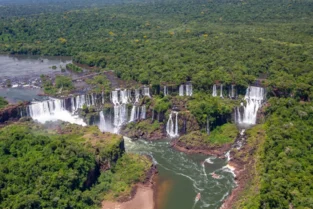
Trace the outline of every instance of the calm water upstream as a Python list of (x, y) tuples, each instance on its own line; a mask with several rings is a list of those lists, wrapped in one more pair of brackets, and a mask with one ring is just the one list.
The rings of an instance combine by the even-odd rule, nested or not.
[[(7, 77), (28, 76), (34, 74), (47, 74), (52, 73), (57, 71), (61, 71), (60, 66), (64, 66), (69, 63), (71, 63), (71, 58), (67, 57), (48, 57), (30, 56), (22, 55), (14, 56), (4, 55), (0, 55), (0, 73), (1, 77)], [(52, 69), (52, 65), (57, 67), (57, 69)]]
[[(152, 142), (148, 142), (143, 140), (133, 141), (126, 139), (125, 142), (127, 152), (146, 154), (152, 156), (156, 163), (159, 174), (158, 184), (160, 193), (157, 195), (162, 197), (160, 201), (157, 201), (157, 209), (200, 209), (205, 208), (212, 209), (216, 209), (221, 206), (223, 201), (235, 186), (234, 177), (231, 171), (226, 167), (227, 161), (223, 159), (219, 159), (202, 155), (188, 155), (184, 153), (176, 151), (171, 148), (168, 140)], [(201, 198), (199, 202), (195, 203), (195, 197), (199, 191), (201, 194)], [(220, 179), (214, 179), (211, 175), (212, 171), (221, 176)], [(202, 164), (201, 163), (206, 160), (203, 166)]]

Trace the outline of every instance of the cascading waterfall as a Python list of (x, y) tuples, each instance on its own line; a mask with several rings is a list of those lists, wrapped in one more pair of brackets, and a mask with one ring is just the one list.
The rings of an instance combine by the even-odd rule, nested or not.
[(65, 100), (50, 98), (49, 100), (40, 102), (34, 103), (28, 106), (28, 110), (29, 116), (35, 120), (39, 121), (40, 123), (44, 123), (50, 121), (55, 121), (59, 120), (75, 124), (83, 125), (87, 124), (81, 119), (77, 116), (73, 115), (70, 111), (66, 110), (65, 104)]
[(231, 85), (231, 98), (235, 98), (235, 93), (234, 86), (236, 85)]
[(192, 96), (193, 93), (192, 84), (186, 84), (186, 96)]
[(114, 108), (114, 126), (118, 128), (120, 127), (127, 122), (128, 114), (127, 105), (125, 104), (121, 104), (119, 105), (115, 105)]
[(163, 92), (164, 96), (167, 96), (168, 94), (168, 90), (167, 86), (164, 86), (163, 88)]
[(146, 106), (144, 105), (142, 106), (141, 107), (141, 113), (140, 118), (142, 119), (146, 119)]
[(144, 87), (144, 96), (148, 96), (150, 99), (151, 95), (150, 97), (149, 87)]
[[(169, 118), (167, 122), (166, 129), (168, 136), (170, 136), (172, 138), (177, 137), (179, 136), (178, 129), (178, 112), (172, 112), (171, 112), (169, 116)], [(173, 113), (176, 115), (175, 121), (175, 125), (174, 123), (173, 118)]]
[(114, 105), (118, 105), (119, 104), (118, 91), (116, 90), (114, 91), (112, 91), (111, 101)]
[(213, 89), (212, 96), (215, 97), (217, 96), (217, 88), (215, 83), (213, 86)]
[(140, 99), (140, 90), (139, 89), (135, 89), (135, 103), (138, 103)]
[(134, 104), (131, 111), (131, 114), (129, 122), (133, 122), (133, 121), (137, 120), (137, 108)]
[(206, 131), (209, 136), (210, 134), (210, 130), (209, 117), (207, 117), (207, 122)]
[(184, 85), (180, 85), (179, 90), (179, 96), (184, 96)]
[(120, 90), (120, 102), (123, 104), (127, 104), (129, 102), (128, 95), (128, 90), (126, 89), (124, 90)]
[(243, 116), (241, 116), (240, 109), (236, 107), (235, 113), (235, 117), (236, 117), (235, 121), (240, 124), (248, 124), (252, 125), (256, 124), (257, 116), (257, 112), (261, 106), (264, 99), (265, 94), (264, 92), (264, 88), (252, 86), (248, 86), (245, 97), (246, 103), (244, 107), (242, 103), (241, 105), (244, 110), (243, 112)]
[(223, 98), (223, 84), (221, 84), (220, 87), (220, 97)]

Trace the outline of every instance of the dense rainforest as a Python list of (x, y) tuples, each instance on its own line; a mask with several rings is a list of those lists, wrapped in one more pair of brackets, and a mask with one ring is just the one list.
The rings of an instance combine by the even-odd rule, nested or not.
[(176, 1), (109, 6), (83, 10), (76, 10), (60, 13), (52, 13), (33, 15), (27, 18), (19, 16), (9, 17), (3, 17), (0, 23), (0, 51), (15, 54), (70, 55), (79, 62), (114, 70), (118, 76), (125, 80), (135, 80), (144, 84), (177, 83), (193, 80), (195, 89), (205, 91), (209, 89), (212, 84), (217, 82), (247, 86), (257, 79), (268, 86), (269, 95), (284, 97), (292, 96), (306, 100), (311, 97), (312, 71), (312, 36), (313, 32), (312, 13), (312, 1), (287, 1), (283, 0), (267, 1), (254, 0), (244, 1), (185, 1)]
[[(62, 129), (61, 133), (51, 129), (41, 126), (28, 122), (8, 126), (0, 129), (0, 207), (3, 208), (98, 208), (103, 199), (112, 199), (130, 194), (134, 183), (141, 181), (146, 177), (145, 173), (150, 169), (151, 163), (147, 157), (130, 154), (123, 154), (124, 151), (120, 145), (123, 142), (120, 136), (112, 134), (102, 134), (97, 127), (77, 128), (79, 127), (66, 125)], [(112, 165), (110, 170), (101, 168), (106, 164)]]
[[(9, 13), (11, 6), (0, 7), (1, 14), (0, 29), (0, 52), (15, 54), (52, 55), (69, 55), (76, 62), (105, 70), (113, 70), (118, 77), (124, 80), (133, 80), (143, 84), (156, 85), (160, 84), (175, 85), (191, 80), (196, 93), (188, 102), (188, 108), (195, 116), (202, 127), (208, 119), (215, 120), (216, 114), (231, 114), (235, 102), (222, 101), (209, 95), (213, 84), (234, 84), (238, 87), (246, 87), (251, 84), (257, 84), (266, 87), (268, 100), (265, 109), (265, 125), (259, 128), (267, 133), (259, 153), (260, 161), (257, 166), (258, 174), (256, 184), (248, 185), (256, 187), (250, 195), (243, 196), (237, 208), (313, 208), (313, 189), (311, 184), (313, 159), (310, 153), (313, 141), (312, 137), (313, 59), (313, 0), (296, 1), (278, 0), (247, 0), (243, 1), (231, 0), (175, 0), (165, 1), (146, 2), (124, 5), (109, 5), (105, 7), (81, 8), (58, 12), (54, 9), (40, 13), (37, 10), (29, 13), (18, 12), (13, 15), (3, 15)], [(157, 97), (154, 104), (156, 111), (166, 111), (169, 107), (168, 98)], [(107, 85), (107, 81), (99, 76), (96, 81), (90, 80), (95, 86)], [(37, 146), (41, 149), (50, 146), (49, 136), (46, 142)], [(31, 137), (26, 134), (17, 134), (13, 136), (17, 139)], [(85, 193), (78, 183), (77, 188), (78, 194)], [(60, 86), (67, 82), (65, 78), (59, 78)], [(3, 167), (1, 178), (8, 178)], [(51, 84), (47, 83), (45, 87), (53, 92)], [(222, 131), (234, 129), (228, 125)], [(3, 155), (10, 155), (3, 149)], [(0, 142), (10, 143), (9, 139)]]

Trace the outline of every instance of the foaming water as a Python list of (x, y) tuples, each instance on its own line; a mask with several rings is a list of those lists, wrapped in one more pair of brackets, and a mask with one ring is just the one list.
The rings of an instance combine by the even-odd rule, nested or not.
[[(184, 153), (176, 151), (170, 148), (170, 143), (166, 140), (154, 142), (148, 142), (141, 140), (135, 141), (125, 138), (126, 152), (131, 152), (150, 155), (157, 164), (159, 178), (171, 180), (172, 185), (167, 196), (163, 203), (158, 205), (157, 209), (171, 209), (192, 208), (196, 209), (205, 208), (214, 209), (219, 208), (224, 200), (235, 186), (234, 176), (226, 166), (227, 162), (226, 160), (202, 155), (188, 155)], [(201, 199), (197, 202), (195, 202), (195, 198), (198, 193), (201, 193)], [(219, 175), (220, 179), (214, 179), (211, 175), (213, 172)]]

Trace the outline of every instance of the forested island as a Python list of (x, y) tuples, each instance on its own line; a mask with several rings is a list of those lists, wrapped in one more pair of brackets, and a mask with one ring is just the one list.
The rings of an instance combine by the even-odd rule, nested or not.
[[(56, 1), (32, 3), (22, 1), (13, 4), (0, 0), (0, 53), (14, 57), (31, 56), (35, 57), (62, 56), (71, 57), (71, 61), (50, 66), (53, 72), (46, 74), (41, 71), (32, 74), (36, 79), (28, 83), (23, 79), (7, 76), (0, 78), (1, 89), (28, 88), (38, 88), (46, 98), (34, 101), (27, 99), (15, 104), (0, 96), (0, 208), (108, 208), (118, 203), (127, 208), (129, 199), (136, 199), (136, 189), (147, 183), (152, 191), (152, 209), (179, 209), (178, 198), (173, 195), (176, 186), (174, 177), (169, 181), (164, 177), (170, 169), (176, 175), (186, 179), (180, 181), (193, 191), (182, 197), (195, 208), (313, 208), (312, 163), (311, 147), (313, 143), (313, 2), (309, 0), (296, 1), (278, 0), (215, 0), (93, 1), (77, 1), (76, 5)], [(214, 183), (223, 185), (222, 191), (208, 187)], [(193, 201), (196, 193), (202, 193), (201, 200)], [(159, 171), (159, 179), (155, 180), (156, 167)], [(6, 70), (0, 59), (0, 70)], [(183, 166), (186, 162), (191, 163), (188, 169)], [(46, 58), (39, 58), (40, 62), (44, 63)], [(182, 161), (171, 161), (176, 158)]]

